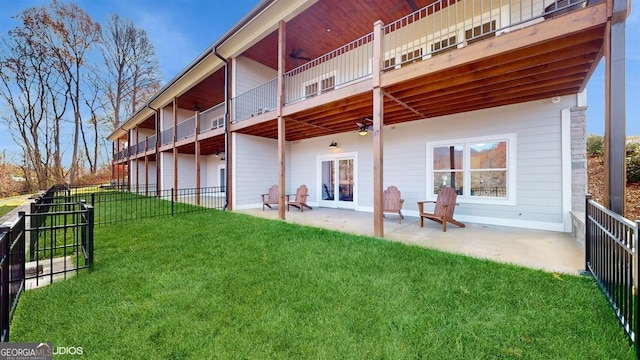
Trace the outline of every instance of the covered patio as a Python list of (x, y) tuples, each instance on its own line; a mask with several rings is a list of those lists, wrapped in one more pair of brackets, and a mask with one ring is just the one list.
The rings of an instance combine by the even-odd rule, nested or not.
[[(584, 249), (569, 233), (535, 230), (469, 223), (465, 223), (465, 229), (451, 226), (443, 233), (439, 224), (425, 220), (425, 226), (420, 229), (418, 217), (405, 216), (400, 225), (397, 215), (389, 214), (384, 220), (385, 240), (398, 241), (406, 244), (436, 249), (443, 251), (460, 254), (547, 271), (576, 275), (584, 268)], [(373, 217), (372, 213), (317, 207), (312, 210), (298, 211), (292, 210), (286, 214), (286, 222), (335, 230), (360, 235), (373, 236)], [(278, 221), (278, 210), (249, 209), (236, 212)]]

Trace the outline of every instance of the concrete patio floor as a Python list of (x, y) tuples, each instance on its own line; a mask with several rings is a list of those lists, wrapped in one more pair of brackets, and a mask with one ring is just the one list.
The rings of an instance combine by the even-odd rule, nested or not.
[[(399, 225), (397, 215), (388, 214), (384, 220), (384, 238), (388, 240), (455, 253), (542, 270), (577, 275), (584, 267), (584, 248), (578, 244), (571, 234), (558, 232), (534, 230), (468, 223), (465, 228), (459, 228), (453, 225), (447, 226), (447, 232), (442, 232), (440, 224), (427, 220), (424, 227), (420, 228), (418, 218), (406, 216)], [(361, 235), (373, 236), (373, 213), (325, 208), (315, 208), (301, 212), (293, 209), (285, 215), (287, 222), (329, 229)], [(236, 211), (238, 212), (269, 219), (278, 220), (278, 212), (275, 208), (271, 210), (253, 209)]]

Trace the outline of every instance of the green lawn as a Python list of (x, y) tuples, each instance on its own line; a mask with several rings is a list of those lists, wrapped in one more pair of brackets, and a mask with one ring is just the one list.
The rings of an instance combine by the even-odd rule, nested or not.
[(16, 207), (14, 206), (0, 206), (0, 217), (6, 214), (10, 211)]
[(96, 228), (95, 270), (45, 288), (24, 293), (12, 322), (11, 341), (52, 342), (54, 346), (83, 347), (82, 359), (366, 359), (379, 358), (402, 359), (633, 359), (634, 352), (603, 295), (590, 278), (553, 274), (369, 238), (255, 218), (243, 214), (208, 211)]

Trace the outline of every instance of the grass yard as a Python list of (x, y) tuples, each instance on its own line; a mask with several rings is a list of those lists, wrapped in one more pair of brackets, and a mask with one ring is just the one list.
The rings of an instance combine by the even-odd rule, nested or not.
[(96, 228), (95, 269), (63, 282), (24, 293), (12, 322), (11, 341), (52, 342), (55, 347), (83, 347), (82, 359), (369, 359), (373, 358), (424, 359), (633, 359), (634, 352), (603, 295), (590, 278), (554, 274), (379, 240), (218, 211), (208, 211)]
[(10, 211), (16, 207), (14, 206), (0, 206), (0, 217), (6, 214)]

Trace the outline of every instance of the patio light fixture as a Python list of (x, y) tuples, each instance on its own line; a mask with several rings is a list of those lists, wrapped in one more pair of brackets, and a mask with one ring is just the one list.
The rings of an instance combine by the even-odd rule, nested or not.
[(372, 122), (371, 121), (369, 118), (363, 117), (360, 122), (357, 122), (356, 124), (358, 128), (358, 134), (361, 136), (366, 136), (368, 133), (370, 125), (367, 124), (366, 121)]
[(337, 143), (334, 141), (333, 140), (329, 146), (330, 149), (334, 149), (337, 148), (338, 144), (337, 146)]

